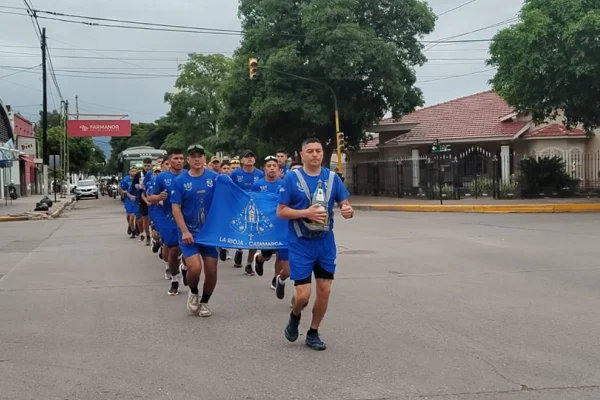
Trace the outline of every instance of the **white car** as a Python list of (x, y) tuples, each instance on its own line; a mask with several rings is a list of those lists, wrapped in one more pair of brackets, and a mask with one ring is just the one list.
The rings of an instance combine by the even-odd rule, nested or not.
[(97, 199), (99, 198), (99, 193), (98, 188), (95, 181), (91, 180), (83, 180), (79, 181), (75, 190), (75, 195), (77, 200), (87, 197), (93, 197)]

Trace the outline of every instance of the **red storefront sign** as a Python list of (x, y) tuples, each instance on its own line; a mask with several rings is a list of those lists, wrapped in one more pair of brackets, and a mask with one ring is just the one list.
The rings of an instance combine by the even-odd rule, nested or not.
[(115, 137), (131, 136), (131, 121), (127, 120), (69, 120), (67, 125), (68, 137), (102, 137), (104, 136)]

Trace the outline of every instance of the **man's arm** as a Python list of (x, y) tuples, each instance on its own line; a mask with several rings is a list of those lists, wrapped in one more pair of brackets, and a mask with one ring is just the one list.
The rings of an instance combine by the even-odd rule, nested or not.
[(180, 204), (174, 204), (173, 202), (172, 206), (172, 210), (174, 218), (179, 228), (183, 234), (188, 233), (189, 235), (189, 231), (186, 224), (185, 223)]
[(279, 204), (277, 210), (277, 216), (282, 219), (296, 219), (307, 218), (307, 209), (303, 210), (296, 210), (284, 204)]

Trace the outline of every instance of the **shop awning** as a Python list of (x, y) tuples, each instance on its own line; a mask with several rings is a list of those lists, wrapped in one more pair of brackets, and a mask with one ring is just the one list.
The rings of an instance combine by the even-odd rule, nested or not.
[(14, 161), (18, 161), (19, 159), (19, 150), (14, 149), (10, 149), (6, 147), (0, 147), (0, 168), (5, 168), (12, 167), (12, 162)]

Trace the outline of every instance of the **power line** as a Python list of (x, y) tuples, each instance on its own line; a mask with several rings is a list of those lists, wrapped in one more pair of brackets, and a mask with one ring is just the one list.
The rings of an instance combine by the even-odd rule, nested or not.
[(438, 78), (434, 79), (430, 79), (422, 81), (418, 81), (417, 83), (425, 83), (438, 81), (456, 78), (469, 76), (479, 74), (481, 73), (493, 71), (495, 69), (491, 68), (493, 69), (489, 69), (462, 74), (443, 77)]
[[(51, 15), (63, 15), (69, 18), (73, 18), (119, 22), (120, 24), (115, 24), (95, 23), (83, 21), (70, 20), (62, 18), (47, 17), (36, 15), (40, 19), (54, 20), (62, 22), (81, 24), (90, 26), (107, 27), (127, 29), (134, 29), (151, 31), (168, 32), (225, 35), (245, 36), (249, 34), (242, 31), (190, 26), (153, 23), (142, 21), (135, 21), (95, 17), (83, 15), (58, 13), (50, 11), (40, 10), (35, 10), (36, 13), (43, 13)], [(422, 40), (421, 43), (460, 43), (489, 42), (493, 40), (491, 37), (487, 39), (457, 40), (456, 41), (440, 40)], [(272, 36), (303, 38), (303, 35), (289, 34), (275, 34)], [(364, 41), (388, 41), (384, 38), (371, 38)], [(182, 27), (180, 28), (162, 28), (165, 26)], [(142, 26), (123, 25), (123, 23), (134, 24)]]
[(468, 5), (478, 0), (470, 0), (453, 8), (441, 13), (436, 15), (438, 18), (442, 16), (452, 12)]
[[(39, 64), (34, 66), (22, 69), (10, 74), (2, 76), (0, 76), (0, 80), (17, 74), (42, 66)], [(7, 69), (9, 69), (8, 67)]]

